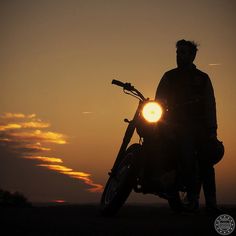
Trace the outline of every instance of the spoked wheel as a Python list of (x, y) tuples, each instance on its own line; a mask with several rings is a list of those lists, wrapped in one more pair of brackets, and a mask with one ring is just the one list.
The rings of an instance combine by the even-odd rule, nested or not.
[(105, 187), (101, 200), (101, 206), (100, 211), (103, 216), (111, 216), (115, 215), (125, 202), (133, 188), (135, 180), (134, 157), (134, 152), (130, 152), (129, 148), (125, 155), (125, 157), (118, 167), (115, 173), (110, 176)]

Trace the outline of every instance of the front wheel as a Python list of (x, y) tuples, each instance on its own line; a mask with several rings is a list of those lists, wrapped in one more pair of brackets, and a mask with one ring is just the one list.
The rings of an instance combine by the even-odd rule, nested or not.
[(101, 200), (101, 206), (100, 211), (103, 216), (111, 216), (115, 215), (125, 202), (133, 188), (135, 180), (134, 158), (134, 154), (133, 150), (132, 152), (128, 149), (123, 160), (118, 167), (115, 174), (112, 174), (109, 178), (106, 184)]

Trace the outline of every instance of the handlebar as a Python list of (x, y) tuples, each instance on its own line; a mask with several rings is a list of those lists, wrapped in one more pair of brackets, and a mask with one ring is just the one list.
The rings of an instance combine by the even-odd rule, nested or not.
[(145, 99), (141, 92), (140, 92), (131, 85), (131, 83), (124, 83), (120, 81), (116, 80), (112, 80), (112, 84), (122, 87), (123, 89), (129, 91), (134, 95), (139, 97), (139, 100), (141, 97), (141, 100), (145, 100)]
[(112, 80), (112, 84), (119, 86), (124, 88), (124, 89), (129, 91), (134, 90), (134, 87), (129, 83), (124, 83), (120, 81), (116, 80)]
[(122, 87), (124, 87), (125, 84), (123, 82), (116, 80), (112, 80), (112, 84)]

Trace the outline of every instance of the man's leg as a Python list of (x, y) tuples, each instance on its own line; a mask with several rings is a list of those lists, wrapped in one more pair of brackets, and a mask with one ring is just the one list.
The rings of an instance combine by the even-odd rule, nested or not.
[(219, 209), (217, 205), (216, 191), (215, 174), (214, 166), (211, 164), (206, 162), (201, 165), (201, 170), (202, 178), (203, 188), (205, 199), (206, 209), (209, 214), (214, 214), (212, 215), (218, 214), (222, 214), (224, 213), (223, 210)]
[(215, 177), (215, 173), (213, 165), (207, 164), (209, 165), (205, 165), (201, 168), (203, 168), (202, 172), (203, 176), (203, 187), (206, 204), (206, 206), (212, 206), (216, 207), (217, 203), (216, 202), (216, 190)]
[(189, 209), (192, 210), (196, 210), (198, 207), (198, 182), (198, 169), (196, 151), (195, 145), (195, 141), (193, 137), (193, 135), (187, 135), (183, 133), (179, 136), (179, 145), (181, 157), (180, 158), (181, 166), (183, 175), (183, 179), (184, 183), (186, 186), (187, 190), (187, 194), (189, 202)]

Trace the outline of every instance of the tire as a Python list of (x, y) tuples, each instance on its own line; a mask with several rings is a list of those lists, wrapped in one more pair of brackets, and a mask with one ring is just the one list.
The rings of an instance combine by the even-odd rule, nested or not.
[[(174, 194), (174, 195), (169, 198), (168, 197), (168, 202), (169, 206), (173, 212), (177, 213), (181, 213), (184, 209), (184, 203), (186, 200), (186, 192), (182, 192), (180, 193), (179, 191)], [(181, 194), (182, 196), (179, 195)]]
[(101, 215), (106, 216), (114, 216), (119, 210), (123, 205), (131, 192), (134, 185), (135, 179), (134, 157), (135, 152), (132, 150), (134, 150), (131, 145), (131, 147), (127, 149), (125, 156), (123, 160), (118, 167), (116, 172), (115, 174), (110, 176), (107, 182), (104, 190), (102, 196), (101, 200), (100, 211)]

